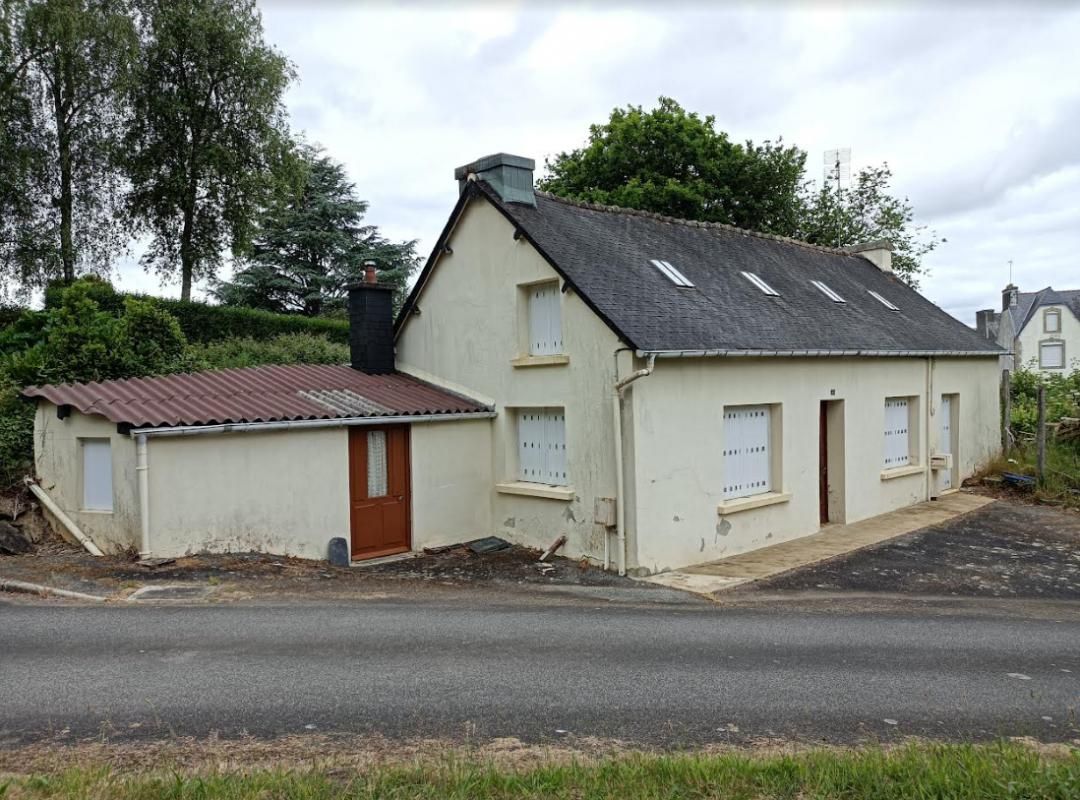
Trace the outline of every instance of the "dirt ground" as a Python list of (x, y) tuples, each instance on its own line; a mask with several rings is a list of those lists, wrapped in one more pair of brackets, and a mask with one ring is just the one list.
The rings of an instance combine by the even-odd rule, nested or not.
[(1080, 600), (1080, 514), (1049, 507), (1005, 501), (999, 501), (966, 515), (824, 563), (763, 580), (741, 590), (747, 592), (832, 591), (968, 597)]

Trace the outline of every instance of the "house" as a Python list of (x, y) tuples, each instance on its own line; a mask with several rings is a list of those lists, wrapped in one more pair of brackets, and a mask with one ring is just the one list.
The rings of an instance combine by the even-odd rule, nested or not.
[(977, 329), (980, 335), (996, 343), (1011, 354), (1002, 358), (1002, 367), (1008, 369), (1027, 369), (1043, 374), (1067, 374), (1080, 367), (1080, 290), (1054, 290), (1051, 286), (1032, 293), (1021, 292), (1011, 282), (1002, 292), (1001, 313), (990, 309), (977, 312)]
[(534, 191), (532, 160), (499, 153), (458, 169), (459, 198), (393, 329), (378, 284), (358, 286), (351, 295), (352, 368), (262, 368), (82, 386), (32, 387), (25, 394), (37, 398), (37, 467), (41, 483), (91, 535), (160, 555), (206, 549), (264, 549), (322, 558), (330, 536), (350, 537), (354, 558), (493, 534), (534, 547), (567, 535), (566, 554), (639, 574), (720, 558), (882, 513), (949, 492), (999, 449), (998, 360), (1002, 350), (929, 302), (893, 275), (887, 242), (838, 251), (724, 226), (568, 201)]

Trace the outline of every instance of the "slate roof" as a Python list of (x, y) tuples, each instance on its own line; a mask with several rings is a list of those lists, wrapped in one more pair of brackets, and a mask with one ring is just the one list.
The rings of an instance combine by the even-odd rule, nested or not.
[[(637, 211), (579, 203), (537, 192), (535, 206), (503, 202), (489, 185), (477, 181), (466, 188), (435, 252), (440, 250), (463, 206), (472, 197), (482, 197), (493, 203), (541, 253), (581, 297), (629, 346), (641, 351), (716, 351), (721, 353), (874, 354), (933, 354), (998, 355), (1002, 350), (933, 304), (894, 276), (882, 272), (864, 257), (723, 225), (690, 222)], [(689, 289), (677, 287), (650, 263), (651, 259), (668, 260), (695, 285)], [(766, 296), (739, 273), (743, 270), (757, 274), (779, 293), (779, 297)], [(810, 282), (821, 280), (847, 302), (835, 304)], [(398, 321), (399, 328), (426, 281), (423, 274)], [(874, 290), (900, 308), (892, 312), (867, 292)]]
[(491, 412), (488, 406), (440, 388), (403, 373), (371, 375), (343, 365), (280, 365), (216, 370), (156, 377), (73, 384), (30, 386), (22, 391), (26, 398), (43, 398), (59, 406), (68, 405), (83, 413), (102, 415), (113, 422), (139, 428), (370, 417), (432, 416)]
[(1013, 318), (1013, 330), (1017, 332), (1021, 331), (1034, 315), (1039, 307), (1052, 305), (1067, 307), (1080, 321), (1080, 290), (1055, 290), (1049, 286), (1039, 291), (1028, 293), (1020, 292), (1017, 296), (1017, 305), (1008, 309)]

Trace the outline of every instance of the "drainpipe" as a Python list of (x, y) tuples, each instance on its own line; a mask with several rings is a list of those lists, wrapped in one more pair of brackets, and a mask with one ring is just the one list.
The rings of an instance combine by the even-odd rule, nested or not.
[(933, 410), (933, 357), (928, 357), (926, 361), (926, 399), (924, 416), (925, 422), (924, 438), (925, 444), (924, 453), (926, 501), (932, 500), (932, 488), (933, 474), (930, 461), (931, 447), (931, 429)]
[[(617, 557), (619, 565), (618, 573), (621, 577), (626, 575), (627, 550), (624, 516), (625, 509), (622, 434), (622, 406), (623, 392), (631, 383), (652, 373), (656, 358), (654, 354), (650, 354), (645, 368), (636, 371), (621, 380), (616, 380), (613, 389), (613, 402), (616, 480), (616, 526), (618, 549)], [(619, 348), (614, 352), (615, 364), (615, 375), (618, 379), (618, 353), (628, 348)], [(608, 560), (605, 555), (605, 569), (608, 565)]]
[(137, 434), (136, 439), (136, 465), (141, 533), (140, 557), (144, 559), (151, 557), (150, 531), (148, 467), (148, 438), (146, 434)]

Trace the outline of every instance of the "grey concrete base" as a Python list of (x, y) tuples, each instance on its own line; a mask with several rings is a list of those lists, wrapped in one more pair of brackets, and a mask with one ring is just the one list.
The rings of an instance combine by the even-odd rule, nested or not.
[(214, 591), (214, 587), (208, 586), (186, 585), (165, 585), (163, 586), (147, 586), (138, 590), (128, 597), (129, 601), (137, 602), (156, 601), (185, 601), (203, 599)]

